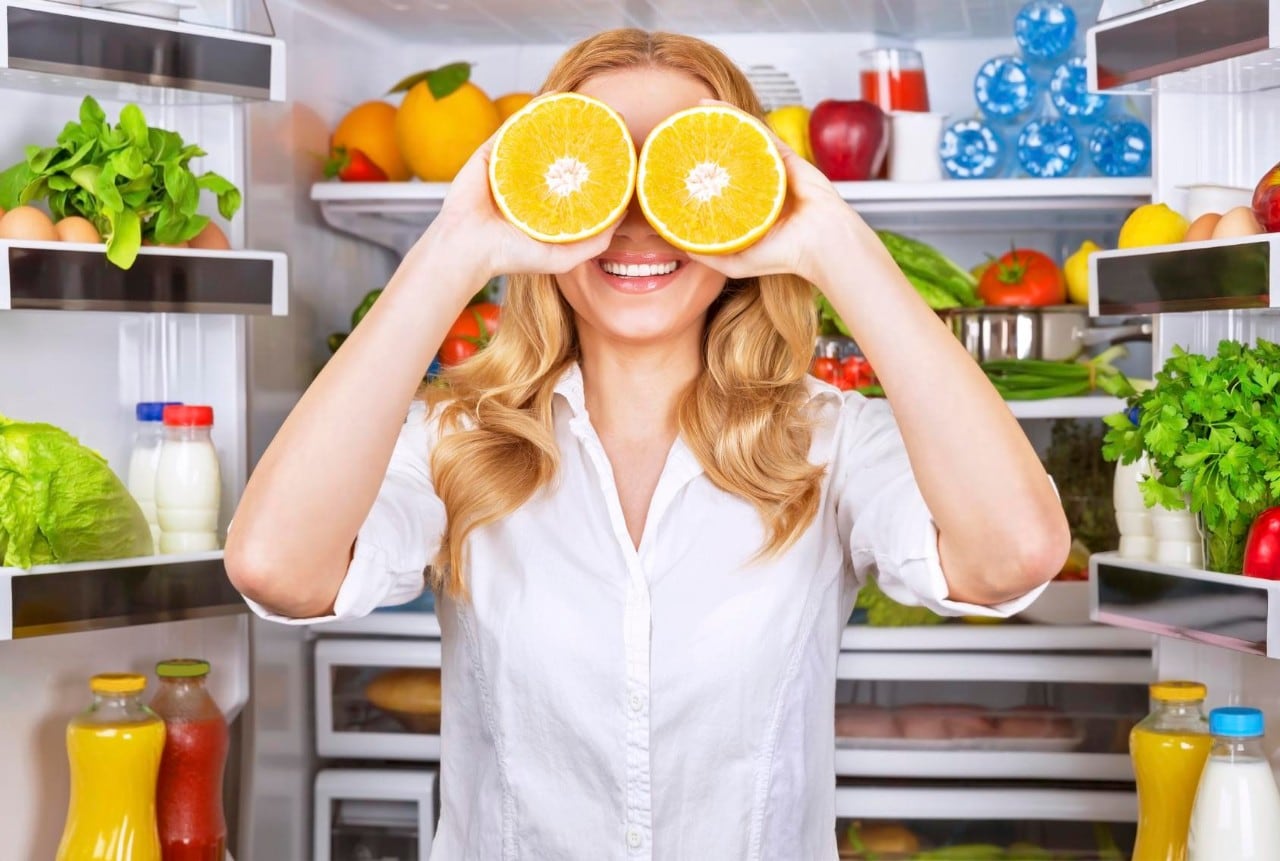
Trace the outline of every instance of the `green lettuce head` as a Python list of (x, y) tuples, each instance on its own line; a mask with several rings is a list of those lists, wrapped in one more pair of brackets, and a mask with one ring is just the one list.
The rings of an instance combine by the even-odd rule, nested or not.
[(0, 416), (0, 566), (26, 568), (34, 565), (106, 560), (149, 555), (154, 551), (150, 531), (141, 509), (101, 455), (82, 445), (67, 432), (48, 424), (16, 421)]

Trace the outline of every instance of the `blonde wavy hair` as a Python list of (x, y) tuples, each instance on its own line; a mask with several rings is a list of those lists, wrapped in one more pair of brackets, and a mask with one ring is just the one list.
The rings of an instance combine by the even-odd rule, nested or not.
[[(679, 400), (679, 432), (715, 486), (751, 502), (768, 530), (762, 554), (778, 553), (797, 539), (812, 521), (818, 509), (822, 469), (807, 461), (812, 432), (805, 379), (817, 329), (810, 285), (791, 275), (729, 281), (709, 310), (702, 343), (703, 371)], [(435, 487), (447, 510), (447, 530), (433, 569), (433, 585), (455, 596), (467, 595), (463, 550), (469, 534), (510, 514), (556, 478), (560, 459), (553, 432), (553, 389), (569, 365), (580, 358), (574, 315), (551, 275), (510, 277), (499, 332), (484, 350), (444, 373), (445, 386), (427, 388), (422, 395), (440, 420), (441, 436), (430, 457)], [(597, 74), (630, 68), (657, 67), (683, 72), (705, 84), (716, 97), (758, 117), (763, 112), (748, 79), (722, 52), (697, 38), (619, 28), (590, 37), (569, 50), (551, 71), (541, 91), (574, 91)]]

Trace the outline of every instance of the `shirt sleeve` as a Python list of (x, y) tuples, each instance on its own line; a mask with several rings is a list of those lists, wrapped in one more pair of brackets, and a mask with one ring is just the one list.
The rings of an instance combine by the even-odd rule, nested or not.
[(399, 434), (384, 480), (368, 515), (358, 533), (352, 559), (335, 600), (334, 612), (328, 616), (298, 619), (279, 615), (246, 598), (253, 612), (270, 621), (296, 625), (359, 618), (380, 607), (406, 603), (420, 595), (426, 585), (425, 571), (439, 549), (446, 523), (445, 507), (434, 490), (429, 463), (431, 447), (437, 435), (435, 422), (429, 421), (425, 404), (415, 401)]
[(937, 526), (915, 479), (899, 429), (888, 402), (852, 393), (845, 395), (834, 452), (831, 489), (839, 534), (847, 539), (846, 606), (852, 606), (857, 590), (872, 576), (888, 598), (907, 606), (921, 606), (941, 615), (1007, 617), (1025, 609), (1041, 595), (1044, 585), (1012, 600), (991, 606), (952, 601), (939, 557)]

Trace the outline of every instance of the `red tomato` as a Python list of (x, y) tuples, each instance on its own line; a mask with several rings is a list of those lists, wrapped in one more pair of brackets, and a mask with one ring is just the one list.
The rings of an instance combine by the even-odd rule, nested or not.
[(810, 373), (818, 379), (843, 389), (846, 388), (842, 367), (836, 359), (829, 357), (816, 357), (811, 364)]
[(843, 374), (848, 381), (850, 389), (856, 389), (875, 384), (875, 377), (870, 364), (866, 358), (862, 356), (853, 355), (845, 358), (842, 363)]
[(1065, 284), (1061, 271), (1051, 258), (1037, 251), (1026, 249), (1014, 249), (984, 271), (979, 281), (978, 294), (987, 305), (1002, 306), (1040, 306), (1063, 304), (1066, 300)]
[(443, 342), (438, 354), (440, 364), (445, 367), (455, 365), (475, 354), (480, 347), (471, 340), (465, 338), (449, 337)]
[(449, 331), (447, 337), (452, 338), (477, 339), (478, 346), (482, 346), (498, 331), (500, 319), (500, 305), (485, 302), (471, 305), (464, 309)]

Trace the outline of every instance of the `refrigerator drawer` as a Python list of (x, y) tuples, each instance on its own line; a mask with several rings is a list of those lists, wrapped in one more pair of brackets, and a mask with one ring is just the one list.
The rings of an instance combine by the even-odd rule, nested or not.
[(441, 653), (439, 640), (406, 641), (400, 640), (324, 639), (315, 644), (316, 746), (320, 757), (438, 762), (439, 758), (439, 672)]
[(314, 804), (314, 843), (313, 858), (317, 861), (427, 861), (430, 855), (437, 812), (437, 773), (434, 769), (393, 770), (333, 769), (320, 772), (315, 781)]

